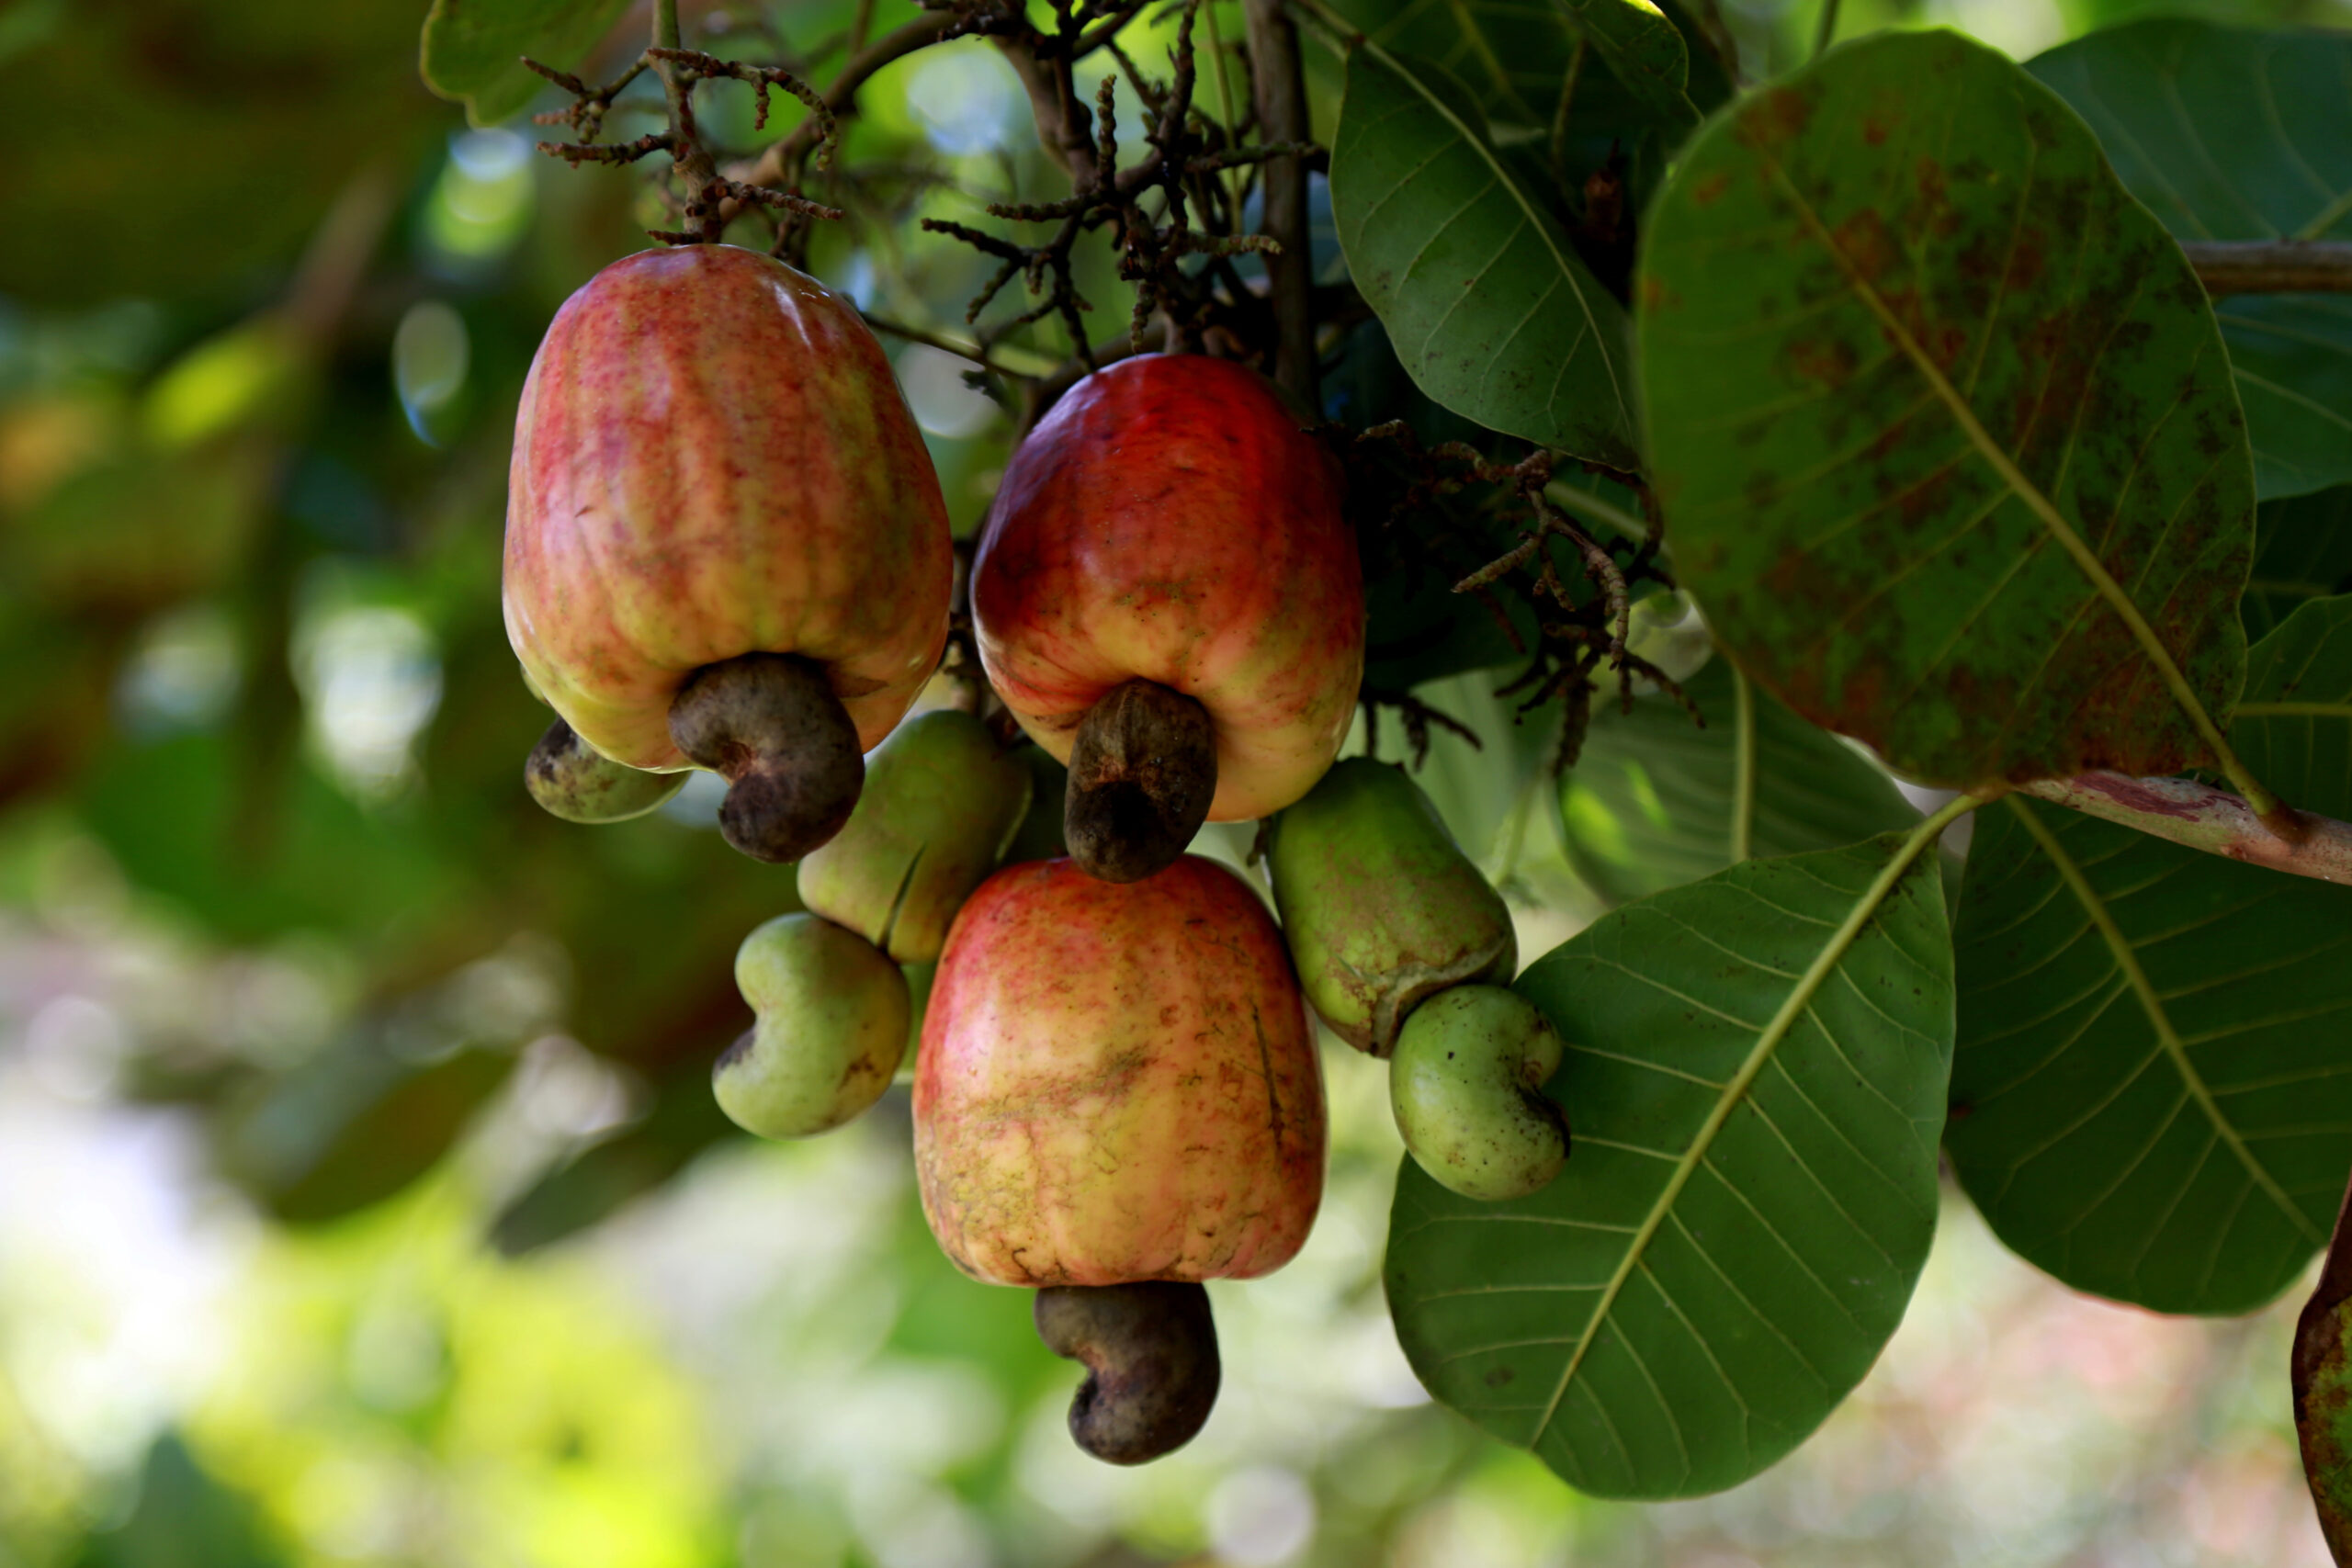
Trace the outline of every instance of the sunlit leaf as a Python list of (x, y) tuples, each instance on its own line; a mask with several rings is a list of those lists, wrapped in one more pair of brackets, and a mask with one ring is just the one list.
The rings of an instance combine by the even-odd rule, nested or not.
[(1681, 34), (1651, 0), (1554, 0), (1574, 17), (1591, 49), (1613, 76), (1659, 122), (1684, 130), (1701, 118), (1686, 89), (1690, 76), (1689, 51)]
[(591, 67), (586, 57), (628, 7), (626, 0), (435, 0), (424, 28), (420, 67), (426, 85), (440, 96), (466, 102), (469, 118), (477, 125), (495, 124), (522, 111), (546, 83), (518, 62), (526, 55), (557, 69), (580, 73)]
[(2224, 718), (2243, 673), (2235, 601), (2254, 540), (2252, 472), (2228, 364), (2199, 286), (2168, 237), (2115, 180), (2082, 123), (2049, 91), (1995, 52), (1948, 32), (1866, 39), (1747, 100), (1695, 137), (1649, 219), (1640, 285), (1642, 369), (1655, 473), (1681, 576), (1748, 671), (1809, 719), (1870, 742), (1898, 773), (1954, 786), (2107, 767), (2153, 773), (2211, 756), (2205, 723)]
[(1663, 693), (1642, 696), (1626, 714), (1611, 702), (1599, 702), (1578, 761), (1563, 783), (1559, 799), (1571, 864), (1582, 879), (1612, 902), (1634, 898), (1713, 874), (1739, 860), (1832, 848), (1909, 826), (1917, 817), (1885, 773), (1862, 756), (1753, 688), (1725, 658), (1717, 657), (1684, 685), (1706, 727)]
[(1898, 1322), (1926, 1258), (1936, 1220), (1936, 1160), (1952, 1030), (1951, 953), (1935, 853), (1892, 836), (1842, 850), (1751, 863), (1618, 909), (1532, 966), (1517, 984), (1557, 1025), (1568, 1050), (1547, 1090), (1567, 1110), (1574, 1143), (1565, 1173), (1532, 1198), (1488, 1204), (1451, 1195), (1407, 1162), (1397, 1190), (1387, 1264), (1388, 1298), (1408, 1358), (1434, 1393), (1502, 1440), (1525, 1447), (1577, 1488), (1610, 1496), (1685, 1496), (1737, 1483), (1794, 1448), (1859, 1382)]
[[(2124, 183), (2179, 240), (2352, 239), (2352, 35), (2315, 30), (2250, 30), (2169, 17), (2097, 31), (2034, 59), (2025, 68), (2056, 91), (2090, 123)], [(2352, 479), (2352, 300), (2342, 295), (2230, 296), (2214, 302), (2243, 400), (2262, 496), (2290, 495)]]
[(1625, 312), (1597, 281), (1554, 216), (1550, 200), (1491, 142), (1476, 102), (1459, 83), (1434, 64), (1405, 62), (1368, 40), (1350, 54), (1346, 97), (1332, 150), (1331, 186), (1334, 213), (1353, 280), (1384, 322), (1401, 362), (1430, 398), (1482, 424), (1627, 471), (1634, 468)]
[[(2007, 1245), (2074, 1287), (2169, 1312), (2240, 1313), (2269, 1301), (2292, 1281), (2324, 1238), (2352, 1155), (2352, 890), (2211, 856), (2036, 802), (2013, 796), (1981, 815), (1958, 922), (1961, 1027), (1948, 1145), (1963, 1184)], [(2290, 802), (2328, 816), (2352, 816), (2352, 600), (2306, 605), (2256, 649), (2233, 742)]]

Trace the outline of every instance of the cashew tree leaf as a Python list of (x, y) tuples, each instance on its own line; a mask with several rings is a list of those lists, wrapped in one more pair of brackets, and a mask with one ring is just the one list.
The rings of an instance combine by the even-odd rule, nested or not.
[[(2253, 30), (2169, 17), (2101, 30), (2027, 62), (2025, 68), (2062, 96), (2092, 126), (2123, 183), (2181, 241), (2352, 240), (2352, 34), (2312, 29)], [(2292, 495), (2352, 479), (2352, 300), (2341, 295), (2227, 296), (2212, 304), (2235, 371), (2263, 497)]]
[[(1623, 133), (1653, 125), (1672, 132), (1674, 141), (1696, 124), (1702, 112), (1729, 96), (1729, 82), (1710, 28), (1716, 20), (1703, 7), (1662, 9), (1645, 0), (1463, 0), (1439, 6), (1410, 0), (1342, 0), (1338, 7), (1374, 42), (1400, 60), (1432, 62), (1472, 88), (1491, 124), (1548, 133), (1574, 73), (1567, 133)], [(1579, 39), (1587, 40), (1586, 58), (1575, 59)]]
[(1517, 985), (1559, 1028), (1567, 1051), (1547, 1090), (1568, 1111), (1573, 1155), (1553, 1185), (1528, 1199), (1482, 1203), (1443, 1190), (1407, 1159), (1395, 1201), (1385, 1281), (1400, 1339), (1416, 1371), (1435, 1395), (1504, 1441), (1524, 1447), (1577, 1489), (1616, 1497), (1675, 1497), (1718, 1490), (1754, 1475), (1801, 1442), (1861, 1379), (1901, 1317), (1931, 1242), (1952, 1021), (1951, 948), (1936, 858), (1925, 831), (1815, 853), (1749, 863), (1615, 910), (1532, 965)]
[(425, 85), (439, 96), (463, 102), (474, 125), (492, 125), (522, 112), (545, 83), (519, 62), (526, 55), (559, 69), (576, 72), (628, 8), (627, 0), (435, 0), (424, 26), (420, 67)]
[(1628, 472), (1635, 468), (1626, 315), (1582, 261), (1532, 177), (1495, 146), (1476, 99), (1452, 74), (1427, 60), (1409, 62), (1366, 39), (1348, 57), (1345, 98), (1331, 152), (1330, 186), (1335, 220), (1352, 278), (1385, 327), (1400, 362), (1430, 399), (1481, 424)]
[(2116, 180), (2090, 133), (2058, 97), (1996, 52), (1947, 31), (1869, 38), (1741, 102), (1694, 137), (1648, 219), (1638, 285), (1641, 369), (1655, 478), (1681, 576), (1747, 671), (1804, 716), (1871, 744), (1897, 773), (1953, 787), (2109, 768), (2147, 774), (2209, 759), (2244, 674), (2236, 603), (2253, 547), (2253, 475), (2230, 367), (2200, 286), (2172, 240)]
[(2242, 606), (2242, 616), (2250, 639), (2266, 636), (2297, 609), (2315, 599), (2352, 592), (2352, 484), (2308, 494), (2264, 502), (2258, 510), (2256, 556)]
[[(1963, 1186), (2007, 1246), (2074, 1288), (2164, 1311), (2229, 1314), (2255, 1309), (2289, 1287), (2326, 1237), (2352, 1153), (2352, 889), (2238, 863), (2015, 795), (1981, 814), (1958, 915), (1960, 1029), (1947, 1146)], [(2288, 800), (2327, 816), (2352, 816), (2352, 599), (2307, 604), (2255, 649), (2233, 741)]]
[(1598, 702), (1577, 761), (1561, 784), (1560, 805), (1568, 860), (1581, 880), (1611, 902), (1639, 897), (1709, 875), (1744, 859), (1834, 848), (1913, 825), (1918, 817), (1885, 773), (1863, 756), (1755, 689), (1726, 658), (1716, 657), (1683, 685), (1705, 722), (1703, 729), (1679, 704), (1660, 692), (1636, 698), (1630, 712)]
[(1690, 79), (1690, 51), (1680, 32), (1653, 0), (1554, 0), (1575, 21), (1591, 51), (1632, 96), (1658, 122), (1684, 130), (1696, 125), (1701, 117), (1687, 90)]

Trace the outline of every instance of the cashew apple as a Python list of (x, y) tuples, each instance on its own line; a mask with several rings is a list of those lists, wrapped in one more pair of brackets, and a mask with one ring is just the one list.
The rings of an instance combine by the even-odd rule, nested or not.
[(1079, 381), (1030, 433), (1010, 462), (978, 544), (970, 588), (978, 646), (990, 681), (1029, 735), (1071, 769), (1068, 828), (1072, 856), (1094, 874), (1132, 881), (1172, 862), (1202, 821), (1261, 818), (1305, 795), (1335, 756), (1354, 709), (1363, 660), (1365, 614), (1359, 558), (1338, 466), (1258, 374), (1229, 360), (1150, 354), (1120, 361)]
[(1323, 1090), (1308, 1019), (1276, 927), (1255, 894), (1235, 874), (1207, 860), (1186, 856), (1156, 875), (1129, 885), (1102, 882), (1068, 859), (1009, 866), (980, 886), (956, 919), (933, 984), (913, 1089), (915, 1162), (924, 1213), (944, 1250), (965, 1272), (986, 1281), (1036, 1287), (1258, 1277), (1284, 1264), (1303, 1244), (1320, 1200), (1327, 1134)]
[(628, 820), (649, 814), (678, 793), (686, 780), (683, 773), (653, 773), (626, 767), (596, 753), (560, 717), (554, 721), (526, 760), (525, 788), (541, 807), (560, 818), (576, 823), (597, 824)]
[(970, 893), (995, 867), (1031, 803), (1031, 771), (1000, 744), (982, 719), (956, 709), (927, 711), (901, 724), (867, 760), (865, 788), (842, 832), (801, 859), (796, 875), (804, 907), (858, 932), (900, 964), (927, 964), (938, 959), (955, 914)]
[(537, 689), (595, 752), (631, 768), (665, 773), (697, 764), (727, 774), (732, 785), (721, 822), (736, 846), (766, 860), (794, 860), (838, 829), (857, 796), (861, 757), (896, 724), (939, 660), (946, 630), (952, 569), (947, 517), (928, 454), (880, 349), (849, 301), (780, 262), (738, 247), (705, 243), (638, 253), (604, 269), (560, 308), (537, 351), (521, 399), (510, 476), (503, 599), (510, 640)]
[(1364, 757), (1339, 761), (1307, 795), (1278, 815), (1270, 834), (1267, 867), (1284, 934), (1307, 1000), (1337, 1034), (1374, 1056), (1389, 1056), (1406, 1017), (1427, 997), (1464, 982), (1487, 980), (1506, 985), (1516, 972), (1516, 935), (1508, 907), (1476, 866), (1463, 853), (1426, 794), (1400, 768)]
[(1559, 1105), (1542, 1092), (1562, 1059), (1562, 1042), (1547, 1018), (1527, 998), (1501, 987), (1465, 984), (1423, 1001), (1405, 1021), (1390, 1062), (1392, 1110), (1407, 1148), (1422, 1169), (1440, 1184), (1465, 1197), (1492, 1201), (1525, 1196), (1545, 1187), (1562, 1169), (1569, 1154), (1570, 1128)]

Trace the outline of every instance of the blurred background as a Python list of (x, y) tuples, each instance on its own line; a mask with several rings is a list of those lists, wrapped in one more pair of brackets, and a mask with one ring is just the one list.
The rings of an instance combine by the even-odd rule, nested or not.
[[(750, 1021), (730, 979), (737, 941), (795, 901), (790, 875), (725, 850), (700, 784), (642, 821), (588, 830), (540, 815), (520, 790), (520, 761), (545, 724), (505, 647), (496, 592), (506, 457), (515, 397), (542, 326), (565, 296), (661, 220), (637, 175), (540, 159), (527, 120), (478, 127), (417, 81), (422, 0), (8, 0), (0, 6), (0, 96), (17, 128), (0, 211), (0, 1568), (263, 1568), (311, 1563), (548, 1568), (983, 1568), (983, 1564), (2075, 1565), (2325, 1563), (2295, 1458), (2283, 1373), (2294, 1300), (2245, 1322), (2168, 1321), (2070, 1295), (2007, 1256), (1956, 1201), (1909, 1317), (1862, 1391), (1792, 1461), (1724, 1496), (1654, 1508), (1590, 1503), (1424, 1399), (1387, 1326), (1378, 1267), (1399, 1150), (1374, 1065), (1329, 1050), (1335, 1146), (1327, 1209), (1304, 1256), (1269, 1280), (1215, 1288), (1227, 1382), (1207, 1431), (1177, 1457), (1131, 1473), (1083, 1459), (1061, 1429), (1076, 1371), (1035, 1342), (1026, 1294), (967, 1282), (936, 1253), (914, 1202), (904, 1089), (838, 1135), (774, 1147), (734, 1135), (710, 1102), (707, 1063)], [(987, 264), (912, 225), (1050, 186), (1011, 71), (976, 40), (891, 66), (865, 93), (853, 221), (818, 236), (812, 265), (878, 317), (952, 339)], [(1518, 903), (1531, 958), (1600, 907), (1561, 854), (1546, 737), (1471, 672), (1419, 688), (1487, 742), (1438, 737), (1421, 782)], [(951, 352), (887, 338), (961, 529), (975, 526), (1002, 466), (1011, 425)], [(2114, 0), (1848, 0), (1838, 30), (1954, 22), (2020, 57), (2145, 8)], [(791, 62), (850, 24), (851, 0), (687, 9), (690, 31), (730, 53)], [(1724, 9), (1752, 78), (1801, 60), (1817, 25), (1813, 0), (1731, 0)], [(2346, 23), (2352, 12), (2290, 0), (2225, 0), (2198, 12), (2232, 20)], [(1320, 129), (1336, 106), (1336, 73), (1310, 46)], [(1063, 352), (1048, 327), (1005, 353), (1049, 365)], [(633, 55), (646, 18), (630, 13), (600, 57)], [(1128, 40), (1149, 65), (1170, 24), (1148, 18)], [(749, 97), (708, 111), (748, 144)], [(1095, 258), (1105, 323), (1127, 305)], [(1247, 841), (1214, 829), (1204, 848), (1238, 862)], [(1243, 36), (1238, 4), (1216, 0), (1220, 37)]]

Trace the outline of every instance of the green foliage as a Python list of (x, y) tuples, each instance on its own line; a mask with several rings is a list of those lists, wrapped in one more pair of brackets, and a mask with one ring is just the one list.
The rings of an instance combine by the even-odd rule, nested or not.
[(1745, 669), (1805, 717), (1872, 744), (1897, 772), (1954, 787), (2098, 767), (2158, 773), (2209, 756), (2199, 721), (2227, 711), (2242, 675), (2235, 600), (2252, 544), (2252, 480), (2229, 366), (2199, 286), (2171, 243), (2114, 180), (2092, 139), (2056, 98), (1996, 54), (1949, 33), (1872, 38), (1743, 101), (1694, 141), (1648, 218), (1641, 275), (1641, 367), (1656, 485), (1673, 522), (1677, 568)]
[[(1958, 921), (1961, 1023), (1949, 1146), (1962, 1182), (2005, 1242), (2075, 1288), (2170, 1312), (2249, 1311), (2288, 1288), (2324, 1238), (2352, 1161), (2352, 1066), (2343, 1049), (2352, 1025), (2352, 889), (2269, 873), (2013, 796), (1979, 822)], [(2243, 755), (2303, 807), (2337, 818), (2352, 815), (2352, 598), (2308, 604), (2256, 648), (2234, 737)]]
[(2324, 491), (2262, 503), (2257, 515), (2257, 551), (2242, 609), (2250, 639), (2262, 637), (2300, 607), (2314, 599), (2352, 592), (2352, 486), (2339, 486)]
[[(2317, 31), (2259, 31), (2183, 19), (2136, 21), (2052, 50), (2025, 66), (2089, 121), (2124, 185), (2180, 240), (2352, 239), (2352, 97), (2344, 85), (2352, 68), (2352, 36)], [(2263, 497), (2294, 495), (2352, 479), (2352, 304), (2340, 295), (2236, 296), (2217, 299), (2213, 307), (2236, 374)]]
[(1400, 1178), (1386, 1265), (1390, 1303), (1408, 1357), (1435, 1393), (1504, 1440), (1526, 1447), (1578, 1489), (1611, 1496), (1690, 1496), (1745, 1481), (1802, 1441), (1860, 1380), (1901, 1317), (1935, 1227), (1936, 1155), (1952, 1032), (1951, 953), (1935, 855), (1892, 834), (1849, 849), (1747, 863), (1620, 908), (1529, 968), (1517, 987), (1548, 1015), (1567, 1047), (1551, 1088), (1574, 1129), (1571, 1161), (1553, 1185), (1529, 1198), (1492, 1205), (1453, 1196), (1408, 1164)]
[[(17, 239), (0, 251), (0, 292), (51, 307), (142, 297), (217, 304), (220, 294), (251, 287), (254, 274), (282, 265), (331, 198), (378, 157), (402, 170), (423, 152), (443, 113), (415, 81), (415, 0), (356, 0), (327, 6), (302, 0), (255, 0), (226, 7), (203, 0), (148, 0), (141, 5), (74, 8), (45, 43), (0, 56), (0, 85), (18, 126), (46, 128), (39, 155), (18, 159), (0, 191), (0, 227)], [(42, 8), (17, 5), (10, 17)]]
[(435, 0), (424, 26), (420, 68), (425, 84), (441, 96), (464, 102), (473, 124), (495, 124), (522, 111), (545, 84), (518, 62), (526, 55), (556, 69), (586, 73), (590, 51), (628, 9), (627, 0), (597, 0), (585, 6), (570, 0)]
[(1652, 0), (1555, 0), (1577, 19), (1590, 50), (1655, 121), (1676, 131), (1688, 130), (1701, 117), (1687, 90), (1690, 78), (1689, 51), (1681, 35)]
[(1635, 467), (1625, 314), (1580, 257), (1532, 176), (1497, 147), (1468, 89), (1437, 65), (1407, 62), (1367, 41), (1348, 59), (1347, 100), (1330, 157), (1333, 211), (1353, 280), (1380, 316), (1405, 367), (1430, 399), (1477, 423), (1627, 471)]
[(1628, 714), (1611, 703), (1599, 704), (1577, 764), (1560, 784), (1560, 807), (1570, 863), (1579, 877), (1605, 897), (1621, 903), (1711, 875), (1742, 860), (1834, 848), (1909, 826), (1917, 817), (1884, 773), (1868, 760), (1754, 688), (1726, 657), (1717, 656), (1684, 685), (1705, 727), (1664, 693), (1638, 697)]
[[(1558, 539), (1559, 595), (1453, 592), (1535, 523), (1523, 495), (1431, 479), (1408, 443), (1355, 446), (1379, 755), (1396, 758), (1404, 693), (1444, 715), (1417, 780), (1531, 933), (1617, 905), (1520, 982), (1562, 1032), (1574, 1158), (1540, 1194), (1479, 1204), (1404, 1169), (1385, 1266), (1398, 1336), (1437, 1399), (1536, 1459), (1508, 1468), (1438, 1412), (1387, 1412), (1313, 1438), (1323, 1562), (1372, 1561), (1466, 1470), (1564, 1511), (1535, 1463), (1604, 1495), (1680, 1496), (1739, 1483), (1805, 1438), (1856, 1383), (1900, 1318), (1934, 1224), (1937, 1139), (2000, 1238), (2072, 1286), (2174, 1312), (2240, 1312), (2288, 1289), (2323, 1239), (2352, 1150), (2352, 891), (2238, 864), (2015, 795), (1980, 811), (1952, 941), (1930, 838), (1859, 737), (1907, 775), (1964, 785), (2214, 764), (2210, 718), (2254, 776), (2304, 810), (2352, 819), (2352, 311), (2340, 294), (2206, 299), (2171, 240), (2352, 239), (2352, 36), (2140, 20), (2014, 65), (1949, 33), (1864, 38), (1785, 79), (1736, 86), (1729, 31), (1708, 0), (1339, 0), (1307, 9), (1346, 58), (1308, 62), (1332, 224), (1312, 238), (1323, 411), (1358, 431), (1393, 421), (1506, 466), (1543, 444), (1566, 480), (1665, 528), (1666, 564), (1727, 649), (1687, 683), (1706, 728), (1661, 693), (1618, 712), (1605, 668), (1576, 768), (1555, 778), (1560, 706), (1512, 686), (1554, 618), (1597, 603)], [(498, 611), (498, 521), (514, 400), (544, 321), (571, 289), (670, 218), (641, 175), (519, 162), (529, 130), (475, 133), (416, 80), (417, 4), (71, 6), (0, 6), (0, 85), (40, 139), (1, 196), (0, 414), (0, 937), (198, 972), (180, 1021), (139, 1023), (121, 1092), (173, 1108), (262, 1225), (275, 1313), (212, 1407), (148, 1453), (135, 1508), (45, 1564), (272, 1563), (325, 1551), (306, 1531), (350, 1460), (444, 1478), (458, 1514), (525, 1531), (557, 1515), (658, 1543), (662, 1561), (833, 1553), (844, 1506), (773, 1452), (703, 1453), (671, 1369), (569, 1273), (608, 1218), (764, 1157), (832, 1184), (775, 1293), (831, 1294), (721, 1349), (827, 1393), (808, 1433), (934, 1426), (834, 1410), (848, 1380), (970, 1368), (1001, 1430), (922, 1483), (978, 1517), (1033, 1519), (1037, 1444), (1071, 1382), (1030, 1331), (1027, 1297), (961, 1279), (931, 1244), (906, 1183), (904, 1097), (824, 1145), (750, 1156), (712, 1100), (710, 1060), (751, 1021), (728, 963), (746, 931), (797, 906), (791, 878), (728, 852), (694, 790), (638, 822), (579, 829), (537, 811), (518, 775), (546, 716), (518, 682)], [(997, 42), (971, 38), (884, 66), (850, 113), (808, 265), (884, 322), (996, 361), (976, 376), (1000, 411), (1023, 410), (1072, 348), (1061, 321), (964, 310), (998, 259), (920, 229), (927, 216), (1045, 240), (981, 209), (1066, 190)], [(549, 91), (515, 56), (592, 75), (626, 67), (618, 0), (436, 0), (424, 24), (424, 81), (487, 127)], [(830, 1), (684, 9), (688, 43), (832, 81), (852, 51), (923, 13)], [(1379, 1076), (1333, 1057), (1332, 1100), (1373, 1111), (1332, 1162), (1337, 1235), (1363, 1234), (1311, 1332), (1369, 1294), (1394, 1148)], [(429, 1273), (428, 1392), (395, 1408), (358, 1386), (360, 1320)], [(1013, 434), (989, 412), (928, 438), (959, 525), (978, 522)], [(1253, 136), (1239, 5), (1204, 8), (1198, 108)], [(1187, 276), (1247, 278), (1205, 323), (1216, 352), (1272, 355), (1256, 256), (1186, 257)], [(1198, 1519), (1218, 1461), (1164, 1472), (1163, 1518), (1117, 1530), (1154, 1559), (1215, 1551)], [(1099, 224), (1071, 255), (1097, 335), (1123, 328), (1121, 226)], [(1125, 23), (1117, 133), (1137, 156), (1135, 72), (1165, 78), (1173, 13)], [(704, 128), (746, 163), (803, 112), (755, 130), (741, 86), (705, 94)], [(1036, 798), (1014, 852), (1058, 852), (1062, 770), (1028, 749)], [(889, 338), (910, 394), (964, 391), (968, 359)], [(451, 383), (424, 407), (401, 345), (425, 310)], [(1751, 62), (1787, 57), (1793, 14), (1735, 16)], [(548, 1111), (548, 1062), (594, 1085), (594, 1115)], [(646, 76), (606, 128), (615, 141), (659, 126)], [(276, 979), (300, 994), (280, 1018), (214, 1000)], [(1259, 222), (1260, 172), (1208, 172)], [(1259, 1285), (1219, 1295), (1250, 1345)], [(0, 1450), (23, 1428), (0, 1378)]]

